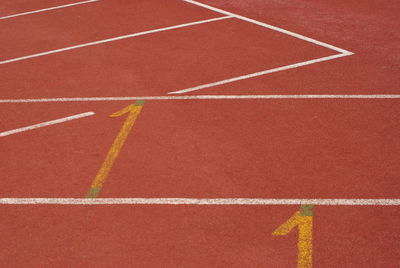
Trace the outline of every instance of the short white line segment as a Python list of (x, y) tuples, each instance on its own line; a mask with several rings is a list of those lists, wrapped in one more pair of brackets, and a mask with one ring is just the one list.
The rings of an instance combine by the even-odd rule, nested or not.
[(65, 98), (50, 98), (28, 99), (0, 99), (0, 103), (31, 103), (54, 102), (83, 102), (106, 101), (121, 101), (144, 100), (153, 100), (157, 101), (168, 100), (258, 100), (281, 99), (400, 99), (400, 94), (354, 94), (342, 95), (338, 94), (324, 95), (312, 94), (306, 95), (299, 94), (295, 95), (196, 95), (174, 96), (132, 96), (110, 97), (87, 97)]
[(284, 66), (276, 68), (264, 70), (259, 72), (244, 75), (215, 82), (201, 85), (181, 90), (170, 92), (167, 94), (181, 94), (213, 87), (242, 80), (243, 80), (260, 76), (276, 72), (283, 71), (317, 63), (330, 60), (337, 58), (348, 56), (347, 54), (338, 54), (320, 58), (306, 61), (294, 64)]
[(96, 113), (92, 112), (85, 112), (87, 113), (83, 113), (72, 116), (67, 117), (50, 121), (45, 122), (25, 127), (7, 131), (3, 132), (0, 133), (0, 137), (4, 137), (10, 135), (26, 131), (33, 130), (39, 128), (48, 126), (65, 122), (85, 117), (94, 115)]
[(187, 23), (173, 26), (156, 29), (135, 33), (116, 37), (97, 41), (76, 45), (44, 52), (15, 58), (6, 60), (0, 61), (0, 64), (5, 64), (25, 60), (37, 57), (53, 54), (85, 47), (92, 46), (125, 39), (154, 33), (171, 30), (182, 28), (190, 26), (196, 25), (213, 22), (222, 20), (232, 18), (231, 16), (226, 16), (222, 17), (219, 17), (211, 19), (204, 20)]
[(211, 199), (187, 198), (0, 198), (0, 205), (256, 205), (260, 206), (271, 205), (299, 205), (303, 204), (312, 205), (333, 206), (337, 205), (350, 206), (400, 206), (400, 199), (273, 199), (251, 198), (215, 198)]
[(68, 4), (64, 5), (47, 8), (43, 9), (37, 10), (21, 13), (0, 17), (0, 20), (2, 20), (16, 17), (21, 16), (48, 11), (58, 9), (75, 6), (93, 2), (101, 1), (99, 0), (87, 0), (89, 1), (85, 1)]

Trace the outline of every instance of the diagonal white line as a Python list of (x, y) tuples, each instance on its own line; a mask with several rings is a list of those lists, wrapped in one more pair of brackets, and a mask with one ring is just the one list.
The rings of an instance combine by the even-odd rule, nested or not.
[(120, 101), (143, 100), (158, 100), (156, 101), (165, 100), (258, 100), (281, 99), (400, 99), (400, 94), (329, 94), (331, 95), (323, 94), (309, 94), (307, 95), (297, 94), (295, 95), (196, 95), (174, 96), (132, 96), (110, 97), (87, 97), (65, 98), (51, 98), (29, 99), (0, 99), (0, 103), (30, 103), (53, 102), (81, 102), (104, 101)]
[(37, 10), (21, 13), (0, 17), (0, 20), (2, 20), (16, 17), (21, 16), (37, 13), (53, 10), (58, 9), (80, 5), (88, 3), (100, 1), (101, 0), (87, 0), (89, 1), (85, 1), (68, 4), (64, 5), (47, 8), (43, 9)]
[(306, 61), (289, 65), (284, 66), (276, 68), (264, 70), (262, 71), (231, 78), (211, 83), (201, 85), (181, 90), (170, 92), (167, 94), (181, 94), (213, 87), (216, 86), (234, 82), (247, 79), (256, 77), (268, 74), (287, 70), (301, 67), (317, 63), (334, 59), (342, 57), (348, 56), (348, 54), (338, 54), (316, 59)]
[(146, 31), (125, 35), (107, 39), (86, 43), (68, 47), (58, 49), (39, 53), (25, 56), (6, 60), (0, 61), (0, 64), (5, 64), (24, 60), (42, 56), (53, 54), (85, 47), (92, 46), (125, 39), (154, 33), (171, 30), (182, 28), (190, 26), (197, 25), (205, 23), (213, 22), (226, 19), (231, 18), (231, 16), (226, 16), (222, 17), (192, 22), (163, 28)]
[(252, 19), (243, 16), (230, 12), (208, 5), (192, 0), (183, 0), (183, 1), (211, 10), (216, 12), (234, 17), (263, 27), (283, 33), (294, 37), (305, 41), (309, 42), (334, 50), (343, 54), (347, 54), (350, 55), (354, 53), (348, 51), (329, 44), (301, 35), (284, 29), (268, 24)]
[(63, 118), (45, 122), (25, 127), (7, 131), (3, 132), (0, 133), (0, 137), (4, 137), (10, 135), (26, 131), (33, 130), (39, 128), (48, 126), (65, 122), (85, 117), (90, 116), (96, 114), (93, 112), (85, 112), (87, 113), (78, 114), (76, 115)]
[(262, 71), (254, 73), (231, 78), (190, 88), (185, 89), (171, 92), (167, 94), (180, 94), (195, 91), (220, 85), (234, 82), (251, 78), (268, 74), (300, 67), (312, 64), (335, 59), (338, 58), (353, 55), (354, 53), (320, 41), (281, 28), (268, 24), (252, 19), (205, 4), (192, 0), (182, 0), (188, 3), (222, 14), (228, 15), (241, 20), (249, 22), (268, 29), (280, 32), (287, 35), (321, 46), (341, 53), (335, 55), (306, 61), (298, 63), (267, 70)]
[(273, 205), (304, 205), (341, 206), (400, 206), (400, 199), (274, 199), (252, 198), (214, 198), (210, 199), (198, 198), (0, 198), (0, 205), (69, 205), (256, 205), (260, 206)]

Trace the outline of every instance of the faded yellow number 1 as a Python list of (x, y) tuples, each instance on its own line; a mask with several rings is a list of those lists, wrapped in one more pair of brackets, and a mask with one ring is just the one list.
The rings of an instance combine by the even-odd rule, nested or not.
[(273, 233), (273, 235), (286, 235), (294, 228), (298, 225), (298, 261), (297, 268), (312, 268), (312, 240), (313, 218), (313, 205), (302, 205), (299, 212), (298, 211), (290, 218), (284, 223), (277, 228)]

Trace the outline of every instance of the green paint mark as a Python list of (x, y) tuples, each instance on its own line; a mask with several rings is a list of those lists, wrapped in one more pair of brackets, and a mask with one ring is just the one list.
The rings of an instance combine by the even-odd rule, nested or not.
[(301, 205), (300, 210), (300, 215), (303, 216), (313, 216), (314, 212), (313, 214), (313, 207), (315, 206), (311, 205)]
[(135, 106), (143, 106), (145, 102), (144, 100), (138, 100), (135, 102)]
[(98, 195), (101, 189), (101, 187), (97, 187), (95, 188), (90, 188), (90, 189), (86, 197), (87, 198), (97, 198)]

